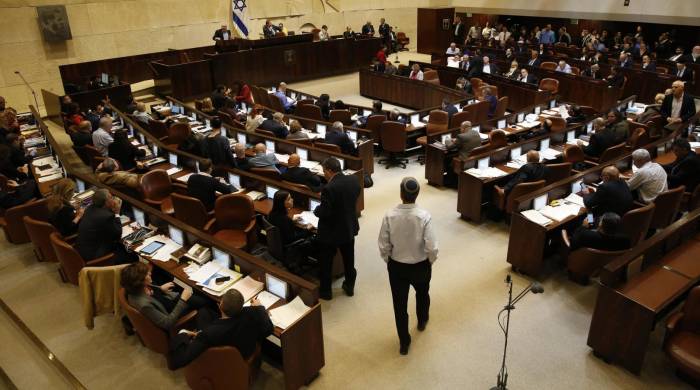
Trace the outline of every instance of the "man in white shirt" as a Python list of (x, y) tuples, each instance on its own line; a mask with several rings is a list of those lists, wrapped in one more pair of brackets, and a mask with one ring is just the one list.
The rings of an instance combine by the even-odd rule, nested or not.
[(108, 148), (110, 144), (114, 142), (112, 135), (112, 120), (110, 116), (105, 116), (100, 119), (99, 124), (99, 128), (93, 132), (92, 137), (94, 147), (104, 156), (107, 157), (108, 155)]
[(666, 172), (660, 164), (651, 161), (651, 157), (649, 153), (646, 149), (638, 149), (633, 152), (632, 156), (634, 165), (637, 169), (629, 180), (627, 180), (627, 184), (630, 190), (636, 193), (636, 198), (646, 204), (653, 202), (658, 195), (668, 189), (667, 182), (667, 176)]
[(498, 74), (498, 70), (496, 66), (490, 63), (490, 60), (488, 56), (484, 56), (482, 59), (483, 63), (482, 70), (483, 73), (492, 74)]
[(446, 51), (446, 54), (449, 55), (456, 55), (460, 54), (460, 51), (458, 47), (457, 49), (456, 43), (452, 42)]
[(400, 354), (407, 355), (411, 340), (408, 328), (408, 320), (407, 305), (409, 289), (412, 284), (416, 292), (416, 309), (418, 321), (418, 330), (423, 331), (428, 323), (430, 302), (429, 289), (433, 264), (437, 258), (438, 251), (436, 238), (432, 227), (430, 214), (425, 210), (418, 208), (415, 203), (420, 190), (419, 184), (415, 178), (407, 177), (402, 180), (400, 187), (400, 194), (402, 203), (386, 213), (383, 220), (378, 239), (378, 244), (381, 256), (387, 264), (392, 295), (396, 326), (400, 341)]
[(572, 73), (572, 71), (570, 65), (565, 62), (567, 61), (561, 60), (560, 60), (556, 69), (554, 70), (558, 72), (568, 73), (568, 74)]

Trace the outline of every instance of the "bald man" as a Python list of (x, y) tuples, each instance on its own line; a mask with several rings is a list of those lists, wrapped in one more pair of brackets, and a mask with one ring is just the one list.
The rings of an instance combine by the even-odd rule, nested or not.
[(669, 124), (684, 122), (693, 116), (696, 112), (695, 106), (693, 98), (684, 93), (684, 89), (685, 85), (683, 81), (677, 80), (672, 83), (672, 93), (664, 98), (661, 108), (661, 113), (666, 119)]
[(315, 192), (320, 192), (322, 183), (320, 178), (318, 175), (314, 174), (308, 169), (300, 166), (301, 160), (298, 154), (291, 154), (288, 160), (288, 166), (287, 171), (280, 176), (284, 180), (295, 183), (305, 185)]
[(251, 168), (266, 168), (277, 169), (275, 165), (279, 163), (274, 153), (267, 153), (265, 144), (259, 143), (254, 146), (255, 156), (248, 159), (248, 162)]
[(508, 194), (517, 184), (537, 181), (543, 179), (548, 168), (540, 162), (540, 156), (538, 151), (534, 150), (530, 150), (526, 156), (527, 163), (518, 169), (518, 170), (503, 188), (505, 193)]
[(601, 177), (603, 182), (595, 192), (586, 187), (582, 192), (584, 203), (587, 209), (597, 218), (607, 212), (612, 212), (620, 216), (622, 216), (633, 207), (633, 196), (629, 188), (625, 182), (619, 178), (619, 170), (614, 166), (609, 166), (603, 169)]

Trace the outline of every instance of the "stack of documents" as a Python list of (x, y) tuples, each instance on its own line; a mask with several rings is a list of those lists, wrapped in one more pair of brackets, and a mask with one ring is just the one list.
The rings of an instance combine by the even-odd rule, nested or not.
[[(318, 224), (319, 218), (315, 216), (313, 212), (309, 211), (303, 211), (302, 213), (298, 214), (299, 218), (299, 223), (306, 225), (311, 225), (315, 228), (318, 228)], [(294, 217), (297, 218), (296, 214)]]
[(524, 121), (516, 124), (518, 128), (519, 127), (525, 129), (530, 129), (540, 125), (541, 123), (538, 121), (531, 121), (533, 122), (528, 121)]
[(577, 205), (581, 207), (585, 207), (584, 202), (582, 197), (577, 194), (573, 193), (572, 193), (566, 197), (565, 201), (569, 202), (569, 203)]
[(541, 160), (542, 159), (549, 160), (553, 160), (557, 158), (561, 153), (561, 152), (551, 148), (550, 148), (540, 151)]
[(583, 146), (587, 146), (588, 144), (588, 142), (580, 139), (575, 139), (565, 142), (570, 145), (578, 145), (579, 140), (583, 145)]
[(190, 173), (186, 174), (175, 179), (178, 181), (185, 183), (187, 183), (190, 176), (194, 174), (195, 173)]
[(170, 176), (171, 176), (182, 171), (182, 169), (178, 167), (174, 167), (169, 169), (165, 172)]
[(565, 203), (557, 206), (546, 206), (540, 210), (541, 214), (553, 220), (561, 221), (569, 217), (578, 215), (581, 208), (581, 206), (574, 204)]
[(484, 169), (472, 168), (464, 172), (479, 178), (494, 178), (504, 176), (508, 174), (508, 173), (498, 168), (493, 167), (489, 167)]
[(304, 304), (304, 302), (297, 296), (292, 302), (274, 309), (270, 310), (270, 317), (273, 324), (282, 329), (286, 329), (303, 316), (310, 308)]
[(506, 163), (506, 166), (510, 168), (517, 169), (518, 169), (524, 165), (525, 163), (526, 162), (519, 160), (521, 159), (516, 159), (518, 160), (513, 160)]
[(232, 286), (241, 293), (245, 302), (249, 300), (254, 297), (264, 289), (264, 283), (257, 281), (250, 276), (245, 277)]
[(481, 140), (485, 140), (489, 139), (489, 134), (485, 133), (483, 133), (479, 132), (479, 135)]
[(251, 200), (256, 201), (261, 200), (266, 198), (266, 194), (263, 193), (258, 191), (252, 190), (244, 194), (244, 195), (248, 196)]
[(546, 226), (552, 223), (552, 220), (551, 220), (543, 215), (538, 211), (533, 209), (529, 210), (526, 210), (521, 212), (521, 214), (531, 221), (543, 226)]
[(272, 306), (277, 303), (280, 299), (279, 297), (273, 294), (266, 291), (263, 291), (258, 294), (257, 299), (263, 307), (267, 310)]

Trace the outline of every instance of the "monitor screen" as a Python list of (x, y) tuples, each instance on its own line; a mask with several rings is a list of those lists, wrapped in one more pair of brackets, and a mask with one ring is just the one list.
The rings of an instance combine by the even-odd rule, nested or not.
[(237, 135), (237, 139), (238, 143), (243, 144), (241, 145), (246, 145), (246, 134), (241, 132), (238, 132)]
[(590, 122), (586, 125), (586, 131), (587, 133), (591, 133), (593, 128), (593, 124), (594, 123)]
[(168, 153), (168, 160), (171, 165), (177, 165), (178, 161), (178, 157), (177, 154), (173, 153)]
[(266, 289), (271, 293), (279, 297), (279, 298), (286, 299), (287, 296), (288, 286), (286, 282), (278, 278), (266, 273)]
[(549, 108), (552, 109), (555, 107), (556, 107), (556, 101), (557, 100), (553, 99), (551, 100), (550, 100), (549, 104)]
[[(227, 129), (222, 127), (220, 130), (220, 134), (225, 137), (227, 137)], [(205, 127), (210, 128), (210, 124), (208, 119)]]
[[(197, 116), (196, 112), (193, 111), (190, 116), (190, 118), (194, 121), (198, 120), (197, 119)], [(183, 110), (184, 112), (184, 107)]]
[(247, 111), (247, 106), (245, 102), (241, 102), (241, 108), (242, 110), (247, 112), (248, 110)]
[(415, 125), (420, 124), (420, 115), (418, 114), (413, 114), (410, 116), (411, 122), (411, 124)]
[(173, 104), (171, 108), (171, 114), (179, 114), (179, 108), (178, 106)]
[(275, 142), (270, 140), (266, 140), (265, 143), (266, 148), (269, 153), (275, 153)]
[(341, 169), (346, 169), (346, 165), (345, 160), (346, 159), (338, 158), (339, 161), (341, 166)]
[(634, 104), (634, 100), (630, 100), (627, 105), (628, 110), (629, 109), (633, 108)]
[(520, 146), (512, 149), (511, 148), (510, 156), (511, 160), (515, 160), (519, 158), (522, 154), (522, 149)]
[(477, 168), (480, 169), (487, 169), (489, 166), (490, 161), (490, 157), (484, 157), (486, 158), (479, 159), (478, 162)]
[(443, 134), (441, 137), (441, 141), (443, 144), (447, 144), (447, 143), (451, 138), (451, 134), (447, 133), (449, 134)]
[(184, 234), (182, 230), (171, 225), (168, 226), (169, 236), (170, 238), (179, 245), (183, 246), (185, 241), (184, 240)]
[(575, 131), (573, 130), (567, 132), (567, 142), (570, 142), (574, 140), (575, 138)]
[(547, 203), (547, 199), (548, 195), (546, 193), (535, 198), (533, 202), (533, 207), (535, 210), (539, 210), (545, 207)]
[(296, 99), (296, 93), (294, 92), (290, 92), (290, 96), (292, 99)]
[(240, 189), (241, 189), (240, 176), (232, 173), (229, 173), (228, 176), (229, 184), (233, 185), (235, 188)]
[(155, 143), (154, 145), (153, 143), (152, 148), (153, 155), (157, 157), (158, 155), (158, 147)]
[(316, 131), (321, 137), (325, 137), (326, 131), (326, 125), (324, 124), (317, 123), (316, 126)]
[[(210, 126), (210, 119), (205, 119), (205, 125), (208, 129)], [(225, 132), (225, 128), (222, 128), (221, 130), (221, 134), (225, 136), (226, 136)]]
[(200, 173), (199, 161), (195, 161), (195, 171), (196, 173)]
[(534, 112), (534, 114), (539, 115), (541, 111), (541, 107), (540, 106), (536, 106), (538, 107), (535, 107)]
[(550, 139), (549, 138), (541, 140), (540, 145), (540, 151), (543, 151), (549, 149), (550, 145)]
[(306, 149), (297, 147), (296, 149), (296, 153), (300, 158), (303, 162), (304, 161), (308, 160), (308, 150)]
[(279, 189), (278, 188), (271, 185), (267, 185), (266, 188), (266, 194), (269, 199), (273, 199), (275, 194)]
[(101, 83), (104, 84), (109, 84), (109, 77), (107, 73), (101, 73)]
[(498, 121), (497, 126), (498, 129), (502, 129), (506, 128), (506, 120), (504, 119), (502, 119)]
[(76, 183), (77, 191), (78, 193), (86, 191), (85, 190), (85, 182), (79, 179), (76, 179)]
[(348, 130), (347, 132), (346, 132), (348, 136), (353, 142), (357, 142), (357, 135), (358, 137), (357, 131)]
[(274, 86), (270, 88), (269, 91), (271, 93), (275, 93), (276, 91), (276, 86), (275, 88)]
[(222, 250), (215, 247), (212, 247), (212, 259), (215, 264), (219, 265), (228, 269), (230, 268), (230, 257), (228, 253)]
[(313, 199), (309, 199), (309, 211), (313, 211), (312, 212), (319, 206), (321, 202), (319, 200)]
[(519, 113), (517, 116), (517, 121), (518, 123), (523, 122), (525, 117), (525, 113)]
[(136, 208), (133, 208), (133, 212), (135, 221), (141, 226), (147, 226), (145, 218), (145, 214), (143, 211)]
[(139, 134), (140, 143), (143, 145), (145, 144), (145, 136), (143, 134)]
[(583, 188), (583, 180), (579, 180), (574, 182), (573, 182), (571, 186), (571, 193), (575, 193), (574, 194), (581, 192)]
[(472, 129), (477, 132), (480, 132), (480, 127), (478, 124), (477, 126), (473, 126)]

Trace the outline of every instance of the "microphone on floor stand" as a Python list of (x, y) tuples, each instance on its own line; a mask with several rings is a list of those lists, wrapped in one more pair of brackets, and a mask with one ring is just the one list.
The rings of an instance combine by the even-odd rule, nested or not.
[(18, 70), (14, 71), (14, 73), (18, 75), (26, 86), (31, 92), (33, 96), (35, 103), (35, 108), (38, 112), (39, 111), (39, 107), (37, 98), (36, 93), (34, 90)]
[[(395, 59), (394, 63), (396, 64), (400, 64), (399, 56), (398, 55), (398, 49), (395, 53)], [(394, 31), (396, 31), (398, 30), (398, 26), (394, 26)]]

